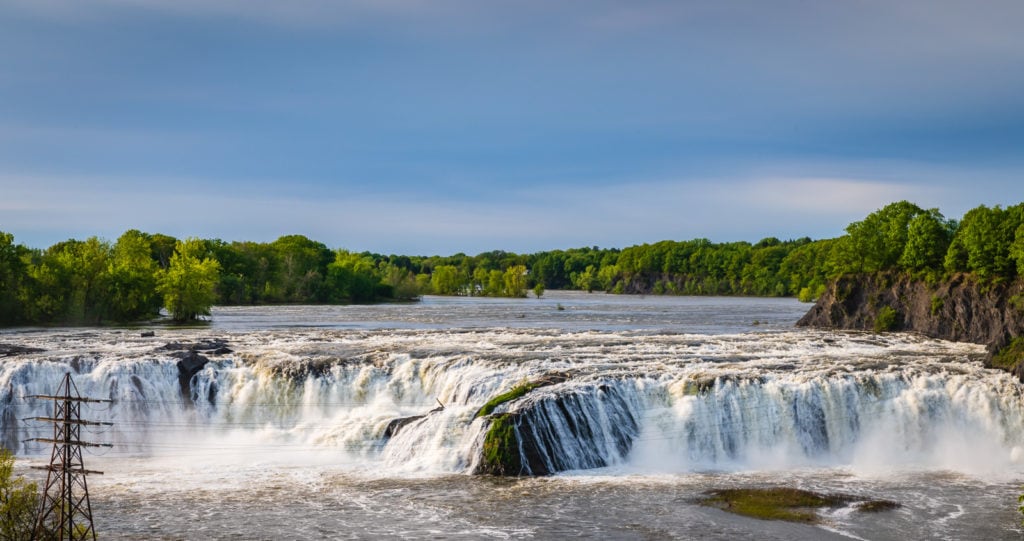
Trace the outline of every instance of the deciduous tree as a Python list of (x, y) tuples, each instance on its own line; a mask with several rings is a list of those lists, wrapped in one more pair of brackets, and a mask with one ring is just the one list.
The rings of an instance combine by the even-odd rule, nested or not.
[(159, 292), (163, 297), (165, 307), (175, 321), (185, 321), (194, 320), (201, 316), (210, 314), (210, 309), (217, 300), (216, 289), (219, 276), (220, 266), (216, 259), (209, 257), (205, 243), (199, 239), (192, 238), (177, 242), (175, 253), (171, 256), (168, 268), (159, 272), (157, 279)]

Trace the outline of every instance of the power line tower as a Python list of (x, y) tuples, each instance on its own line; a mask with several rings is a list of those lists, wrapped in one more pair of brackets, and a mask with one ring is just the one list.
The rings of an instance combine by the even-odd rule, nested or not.
[(68, 372), (64, 377), (55, 395), (35, 395), (30, 398), (54, 400), (53, 417), (34, 417), (33, 420), (52, 423), (54, 428), (53, 438), (36, 438), (32, 441), (53, 443), (50, 465), (35, 468), (48, 471), (45, 488), (36, 519), (32, 540), (96, 540), (86, 480), (87, 474), (102, 474), (102, 472), (85, 469), (82, 454), (82, 447), (109, 447), (113, 445), (80, 441), (80, 434), (82, 426), (111, 425), (112, 423), (81, 420), (81, 404), (87, 402), (112, 402), (105, 400), (81, 397)]

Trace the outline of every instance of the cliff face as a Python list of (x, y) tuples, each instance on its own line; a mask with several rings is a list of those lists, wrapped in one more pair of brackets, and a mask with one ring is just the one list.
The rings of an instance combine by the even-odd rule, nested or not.
[[(1007, 346), (1015, 337), (1024, 336), (1024, 279), (1012, 283), (985, 286), (969, 275), (958, 275), (934, 285), (892, 273), (843, 277), (832, 283), (806, 315), (797, 322), (798, 326), (862, 330), (873, 330), (885, 306), (895, 311), (895, 321), (889, 329), (917, 332), (935, 338), (987, 345), (989, 353), (987, 365), (992, 366), (992, 355)], [(1016, 363), (1011, 366), (998, 366), (1016, 373), (1024, 382), (1024, 363)]]

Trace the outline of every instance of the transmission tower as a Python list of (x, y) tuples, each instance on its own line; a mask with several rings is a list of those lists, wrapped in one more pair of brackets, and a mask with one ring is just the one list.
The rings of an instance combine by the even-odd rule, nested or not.
[(31, 420), (53, 423), (53, 438), (37, 438), (32, 441), (54, 444), (50, 464), (36, 468), (48, 471), (44, 493), (40, 503), (32, 540), (96, 540), (86, 480), (87, 474), (102, 474), (102, 472), (85, 469), (82, 456), (82, 447), (110, 447), (112, 445), (80, 441), (81, 426), (109, 425), (113, 423), (81, 420), (81, 404), (85, 402), (111, 402), (106, 400), (81, 397), (68, 372), (64, 377), (55, 395), (35, 395), (30, 398), (54, 400), (53, 417), (36, 417)]

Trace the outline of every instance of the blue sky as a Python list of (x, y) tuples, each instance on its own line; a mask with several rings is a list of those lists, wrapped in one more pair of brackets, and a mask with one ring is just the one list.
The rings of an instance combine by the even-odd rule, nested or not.
[(1024, 202), (1024, 2), (1009, 1), (592, 1), (318, 0), (7, 0), (0, 8), (0, 228), (31, 247), (95, 235), (113, 240), (128, 228), (188, 237), (268, 241), (285, 234), (303, 234), (337, 248), (408, 254), (474, 253), (494, 249), (524, 252), (583, 246), (621, 247), (666, 239), (758, 240), (763, 237), (837, 237), (848, 223), (894, 200), (907, 199), (957, 218), (976, 205)]

